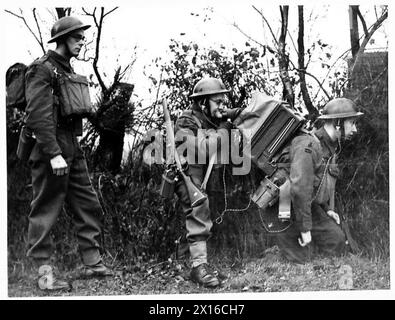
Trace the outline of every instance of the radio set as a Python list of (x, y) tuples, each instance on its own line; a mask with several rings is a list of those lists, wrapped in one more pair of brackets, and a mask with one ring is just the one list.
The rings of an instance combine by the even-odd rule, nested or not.
[(294, 112), (285, 101), (275, 100), (263, 93), (257, 92), (253, 94), (251, 102), (241, 113), (235, 120), (234, 123), (244, 136), (251, 144), (251, 160), (257, 167), (263, 171), (266, 175), (255, 192), (251, 196), (251, 200), (259, 207), (261, 212), (279, 202), (278, 219), (282, 222), (289, 221), (291, 204), (290, 205), (289, 161), (288, 151), (289, 149), (288, 144), (303, 126), (305, 122), (304, 118)]

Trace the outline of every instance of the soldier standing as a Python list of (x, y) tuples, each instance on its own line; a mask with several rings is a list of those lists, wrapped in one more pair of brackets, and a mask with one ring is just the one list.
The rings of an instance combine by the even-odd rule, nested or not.
[(28, 68), (26, 75), (26, 88), (27, 112), (26, 125), (36, 137), (36, 142), (29, 159), (31, 169), (33, 196), (29, 217), (28, 240), (28, 256), (32, 258), (41, 276), (39, 283), (40, 288), (44, 290), (68, 289), (70, 284), (54, 276), (51, 260), (53, 248), (50, 232), (60, 213), (65, 201), (73, 215), (81, 255), (84, 266), (82, 276), (107, 276), (113, 274), (103, 263), (100, 251), (101, 224), (99, 219), (102, 214), (102, 210), (88, 174), (86, 161), (77, 139), (82, 133), (82, 118), (91, 108), (87, 81), (85, 77), (75, 74), (70, 64), (70, 58), (78, 56), (85, 40), (84, 31), (90, 27), (74, 17), (68, 16), (58, 20), (52, 27), (50, 43), (56, 42), (56, 50), (50, 50), (41, 58), (32, 63)]
[[(198, 154), (201, 159), (210, 159), (213, 153), (219, 152), (219, 142), (222, 138), (228, 140), (229, 131), (233, 125), (228, 119), (233, 120), (238, 113), (240, 109), (226, 109), (226, 94), (230, 92), (225, 87), (221, 80), (214, 78), (203, 78), (195, 85), (192, 96), (190, 96), (193, 100), (191, 107), (182, 114), (178, 119), (175, 126), (176, 136), (189, 136), (188, 140), (192, 142), (192, 148), (196, 148)], [(210, 215), (209, 203), (208, 199), (196, 206), (192, 206), (185, 183), (181, 180), (176, 187), (176, 193), (180, 201), (181, 206), (186, 218), (186, 229), (187, 233), (186, 237), (189, 245), (189, 249), (192, 267), (190, 275), (193, 281), (206, 287), (214, 288), (220, 285), (220, 281), (216, 274), (211, 269), (208, 264), (207, 249), (207, 242), (213, 224)], [(200, 188), (208, 168), (207, 164), (189, 163), (187, 173), (195, 185)], [(198, 134), (198, 129), (205, 129), (204, 134)]]
[(350, 139), (357, 131), (356, 119), (363, 114), (357, 111), (357, 105), (352, 101), (345, 98), (332, 99), (324, 108), (322, 115), (317, 118), (324, 121), (323, 126), (311, 134), (301, 135), (293, 139), (290, 150), (290, 160), (291, 164), (290, 171), (292, 214), (293, 224), (287, 231), (279, 234), (277, 238), (279, 247), (283, 255), (290, 261), (301, 263), (308, 261), (311, 256), (311, 247), (309, 243), (313, 242), (323, 254), (341, 254), (345, 247), (345, 236), (339, 225), (340, 223), (339, 215), (334, 211), (333, 200), (335, 189), (335, 183), (339, 173), (338, 167), (336, 163), (336, 152), (342, 140)]

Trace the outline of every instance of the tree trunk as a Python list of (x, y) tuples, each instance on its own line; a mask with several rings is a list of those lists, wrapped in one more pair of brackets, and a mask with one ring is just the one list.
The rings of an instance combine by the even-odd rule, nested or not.
[(281, 16), (281, 21), (282, 25), (281, 28), (281, 32), (278, 44), (279, 44), (278, 53), (279, 66), (280, 76), (283, 83), (283, 97), (293, 108), (294, 104), (294, 97), (293, 88), (290, 79), (288, 70), (289, 64), (289, 58), (286, 52), (286, 37), (288, 26), (288, 16), (289, 6), (280, 6)]
[(130, 122), (131, 112), (129, 105), (129, 100), (132, 94), (134, 87), (134, 85), (126, 83), (120, 83), (112, 88), (112, 93), (108, 98), (110, 101), (103, 103), (96, 114), (96, 119), (91, 123), (96, 127), (100, 134), (99, 144), (94, 155), (94, 166), (103, 170), (107, 170), (115, 174), (119, 171), (122, 159), (126, 124), (125, 120)]
[(59, 7), (55, 8), (57, 13), (58, 19), (63, 18), (61, 17), (69, 16), (70, 14), (71, 8), (68, 8)]
[(119, 171), (122, 159), (124, 142), (125, 128), (124, 124), (118, 123), (116, 127), (112, 128), (109, 130), (103, 130), (100, 135), (99, 145), (96, 152), (95, 162), (103, 169), (107, 170), (115, 174)]
[(359, 39), (358, 20), (358, 6), (352, 5), (350, 6), (349, 7), (350, 29), (350, 34), (351, 50), (353, 59), (355, 59), (360, 47)]
[(313, 105), (307, 88), (305, 76), (305, 67), (304, 56), (305, 52), (304, 45), (304, 15), (303, 6), (299, 5), (298, 8), (299, 30), (298, 37), (298, 64), (300, 83), (301, 90), (304, 102), (309, 114), (309, 119), (313, 119), (317, 114), (318, 116), (318, 111)]

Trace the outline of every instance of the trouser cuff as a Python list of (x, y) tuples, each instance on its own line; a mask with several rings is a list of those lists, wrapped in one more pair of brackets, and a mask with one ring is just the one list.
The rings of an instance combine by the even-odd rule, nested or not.
[(52, 263), (51, 264), (51, 259), (49, 258), (34, 258), (33, 261), (34, 268), (38, 269), (43, 265), (51, 265)]
[(189, 244), (189, 248), (190, 252), (192, 266), (193, 268), (201, 264), (206, 263), (207, 263), (207, 246), (206, 241), (196, 241), (198, 242), (193, 242)]

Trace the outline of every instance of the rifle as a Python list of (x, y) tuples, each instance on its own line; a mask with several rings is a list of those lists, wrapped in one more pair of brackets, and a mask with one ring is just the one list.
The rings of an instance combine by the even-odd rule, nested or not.
[[(174, 132), (170, 117), (169, 111), (168, 111), (166, 99), (163, 99), (162, 102), (165, 124), (167, 136), (166, 135), (167, 159), (167, 164), (169, 165), (170, 169), (165, 172), (162, 183), (161, 192), (162, 195), (169, 195), (169, 193), (162, 191), (166, 189), (163, 186), (163, 184), (171, 182), (168, 180), (176, 179), (177, 175), (180, 175), (184, 181), (186, 186), (191, 203), (191, 207), (195, 207), (198, 206), (206, 200), (207, 196), (194, 184), (189, 176), (185, 174), (185, 170), (182, 165), (180, 158), (175, 146), (175, 141)], [(176, 165), (174, 168), (174, 160)]]
[[(339, 210), (338, 214), (340, 218), (341, 226), (342, 229), (345, 234), (347, 243), (350, 247), (351, 251), (356, 254), (360, 252), (360, 249), (357, 243), (353, 238), (351, 234), (347, 220), (345, 216), (344, 215), (344, 207), (341, 201), (337, 201)], [(330, 198), (332, 199), (333, 197), (333, 206), (334, 204), (334, 196)]]

